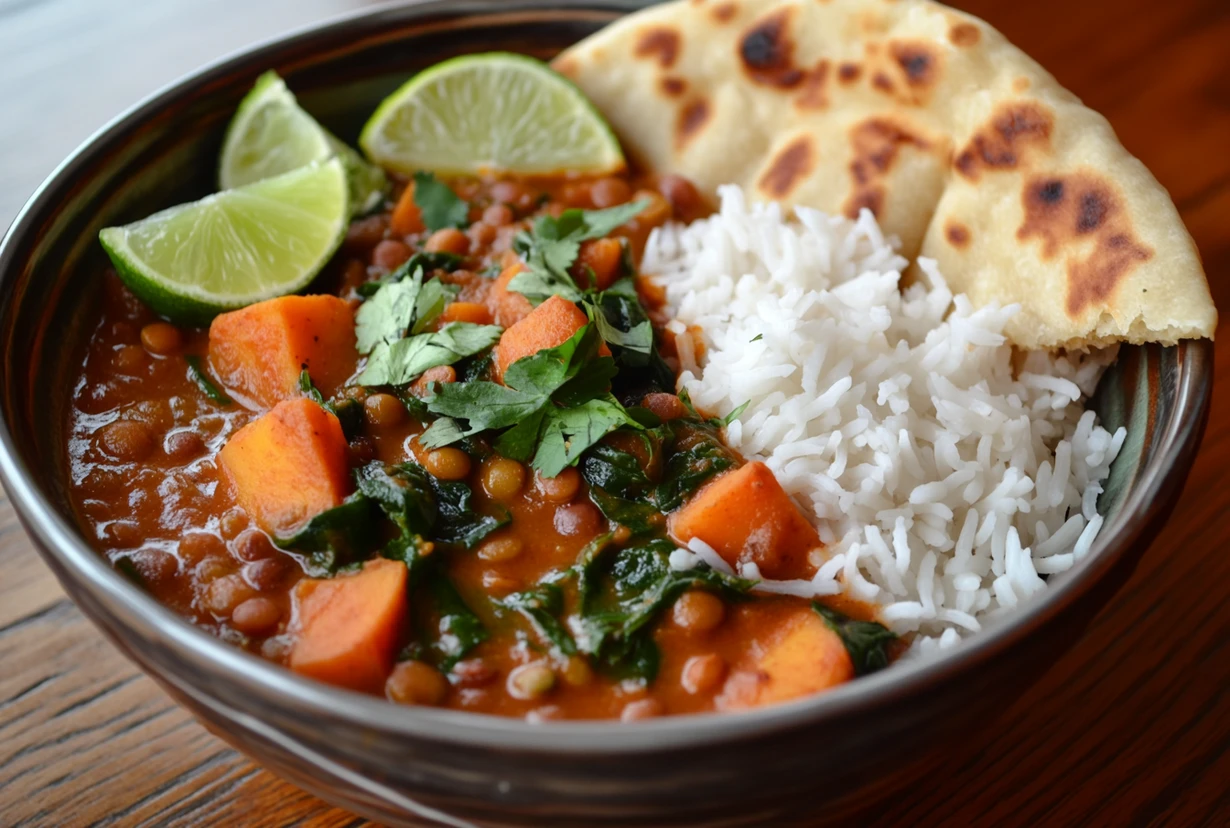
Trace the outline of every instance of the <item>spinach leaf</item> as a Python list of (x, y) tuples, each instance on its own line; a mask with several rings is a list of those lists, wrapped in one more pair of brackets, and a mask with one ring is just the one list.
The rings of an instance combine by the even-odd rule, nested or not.
[(812, 607), (824, 620), (827, 626), (840, 637), (849, 654), (857, 676), (861, 676), (887, 667), (889, 662), (888, 648), (897, 640), (897, 636), (879, 623), (855, 620), (818, 602), (813, 602)]
[[(690, 571), (678, 572), (669, 569), (668, 557), (675, 545), (667, 539), (656, 539), (642, 545), (623, 549), (613, 556), (593, 555), (589, 561), (579, 563), (589, 597), (582, 609), (581, 624), (584, 630), (585, 651), (593, 656), (598, 666), (617, 678), (638, 678), (651, 682), (658, 670), (658, 651), (652, 637), (652, 622), (686, 590), (695, 587), (708, 589), (732, 598), (741, 597), (754, 583), (715, 572), (703, 564)], [(608, 587), (605, 601), (597, 600), (598, 589), (592, 585), (599, 580)]]
[(490, 348), (498, 341), (502, 329), (497, 326), (455, 322), (446, 325), (437, 332), (419, 334), (390, 343), (382, 342), (375, 347), (362, 374), (355, 381), (361, 385), (401, 385), (411, 382), (430, 368), (453, 364), (459, 360)]
[(453, 190), (430, 173), (421, 171), (414, 174), (414, 200), (421, 212), (423, 222), (427, 229), (432, 232), (449, 227), (465, 227), (468, 223), (469, 207), (467, 203), (456, 195)]
[(478, 514), (471, 505), (472, 491), (468, 485), (459, 481), (443, 481), (428, 475), (436, 499), (437, 509), (437, 519), (432, 538), (440, 542), (457, 545), (467, 549), (472, 549), (492, 532), (510, 522), (512, 517), (500, 506), (501, 513), (497, 516)]
[(431, 651), (440, 669), (444, 672), (448, 672), (475, 647), (489, 638), (489, 634), (479, 618), (463, 599), (452, 582), (442, 573), (434, 571), (426, 584), (432, 609), (438, 617), (437, 635), (431, 645)]
[(234, 402), (215, 384), (205, 371), (202, 365), (200, 357), (195, 355), (188, 355), (184, 357), (189, 367), (189, 374), (204, 394), (212, 401), (220, 405), (230, 405)]
[(504, 607), (517, 611), (527, 619), (537, 634), (552, 650), (558, 656), (570, 656), (577, 652), (576, 642), (559, 619), (563, 611), (563, 594), (559, 584), (545, 583), (525, 591), (512, 594), (504, 598), (501, 603)]
[(374, 461), (362, 467), (356, 472), (357, 486), (360, 492), (375, 502), (404, 535), (429, 536), (436, 521), (438, 510), (430, 481), (431, 477), (425, 470), (415, 464), (389, 467), (378, 461)]
[(598, 326), (604, 341), (627, 351), (623, 358), (629, 366), (645, 366), (653, 349), (654, 337), (652, 325), (644, 308), (641, 304), (632, 278), (625, 278), (618, 281), (586, 303), (587, 314)]
[(662, 527), (661, 514), (653, 504), (647, 502), (630, 500), (611, 494), (603, 489), (591, 486), (589, 492), (590, 498), (608, 520), (623, 526), (630, 530), (634, 536), (652, 533)]
[(601, 442), (591, 447), (586, 453), (579, 467), (582, 477), (591, 488), (599, 488), (622, 498), (640, 498), (652, 484), (635, 455)]
[[(656, 488), (654, 498), (659, 510), (665, 513), (673, 511), (682, 505), (683, 501), (713, 476), (734, 466), (737, 462), (729, 449), (722, 443), (716, 430), (712, 426), (697, 424), (686, 424), (691, 430), (687, 446), (668, 455), (665, 465), (663, 478)], [(676, 421), (665, 425), (675, 426)]]
[(378, 542), (377, 513), (371, 500), (360, 491), (345, 500), (341, 505), (317, 514), (292, 536), (275, 538), (275, 542), (279, 547), (304, 554), (305, 572), (312, 577), (328, 577), (334, 575), (340, 568), (362, 560)]

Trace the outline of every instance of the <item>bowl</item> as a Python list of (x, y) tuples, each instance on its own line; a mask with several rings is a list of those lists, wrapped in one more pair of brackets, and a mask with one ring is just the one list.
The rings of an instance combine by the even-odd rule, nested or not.
[(774, 824), (846, 813), (884, 794), (894, 771), (970, 729), (985, 726), (1064, 652), (1126, 578), (1174, 505), (1194, 457), (1207, 416), (1212, 376), (1211, 342), (1124, 348), (1092, 401), (1106, 424), (1127, 426), (1129, 435), (1100, 502), (1107, 521), (1091, 554), (1029, 605), (940, 658), (904, 663), (812, 698), (736, 715), (681, 716), (640, 723), (530, 723), (462, 712), (402, 707), (302, 679), (199, 631), (120, 576), (91, 548), (69, 507), (65, 431), (70, 382), (92, 329), (105, 259), (96, 232), (210, 192), (223, 130), (237, 103), (263, 70), (277, 69), (307, 108), (336, 133), (351, 140), (379, 100), (417, 70), (458, 53), (500, 49), (547, 57), (643, 3), (629, 1), (444, 0), (375, 9), (287, 35), (216, 63), (155, 94), (103, 128), (61, 165), (30, 200), (0, 245), (0, 477), (31, 537), (69, 595), (113, 643), (216, 734), (274, 772), (337, 805), (385, 823), (425, 825), (717, 825)]

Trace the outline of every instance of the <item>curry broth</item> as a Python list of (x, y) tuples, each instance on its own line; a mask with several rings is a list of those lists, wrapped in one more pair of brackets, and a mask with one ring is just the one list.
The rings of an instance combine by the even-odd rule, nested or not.
[[(107, 273), (101, 315), (74, 389), (68, 434), (72, 495), (79, 519), (95, 543), (117, 565), (167, 605), (216, 636), (284, 664), (295, 641), (296, 585), (305, 578), (299, 554), (282, 551), (244, 513), (219, 469), (216, 456), (228, 439), (262, 412), (213, 401), (187, 358), (197, 356), (207, 374), (208, 331), (170, 328), (132, 296), (113, 273)], [(488, 629), (489, 638), (465, 654), (431, 701), (453, 708), (532, 718), (629, 718), (715, 709), (729, 673), (755, 669), (756, 658), (790, 619), (810, 610), (808, 600), (781, 596), (758, 596), (715, 604), (689, 591), (659, 618), (653, 635), (661, 654), (658, 675), (651, 683), (607, 677), (579, 656), (552, 655), (519, 614), (499, 605), (497, 600), (571, 568), (589, 541), (613, 528), (590, 499), (585, 481), (561, 487), (523, 467), (524, 484), (514, 495), (492, 493), (492, 456), (473, 458), (465, 478), (479, 514), (505, 509), (512, 519), (473, 550), (433, 548), (460, 595)], [(566, 207), (599, 208), (649, 194), (651, 207), (619, 231), (638, 255), (650, 230), (671, 217), (692, 220), (709, 209), (685, 181), (558, 178), (516, 182), (452, 181), (453, 190), (472, 205), (462, 268), (438, 277), (461, 287), (457, 300), (486, 306), (499, 317), (491, 271), (514, 260), (512, 238), (539, 211), (557, 215)], [(430, 241), (427, 233), (394, 234), (387, 212), (355, 220), (343, 249), (317, 284), (317, 291), (336, 293), (356, 304), (359, 285), (383, 276)], [(412, 459), (431, 467), (417, 437), (424, 427), (382, 395), (353, 387), (321, 390), (365, 405), (364, 429), (349, 441), (351, 467), (374, 460), (394, 465)], [(533, 698), (518, 697), (509, 684), (516, 669), (546, 661), (554, 665), (553, 688)], [(405, 644), (440, 621), (412, 604)], [(829, 603), (854, 618), (871, 618), (870, 608), (842, 600)], [(663, 318), (651, 286), (642, 285), (641, 298), (658, 324)], [(575, 609), (576, 595), (567, 593), (566, 616)], [(518, 547), (515, 554), (500, 551), (499, 543)]]

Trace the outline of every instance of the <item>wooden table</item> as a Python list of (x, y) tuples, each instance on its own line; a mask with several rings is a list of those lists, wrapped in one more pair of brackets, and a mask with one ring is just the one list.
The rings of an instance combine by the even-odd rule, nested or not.
[[(878, 825), (1187, 825), (1230, 824), (1230, 474), (1230, 5), (1224, 0), (966, 0), (956, 4), (987, 18), (1114, 124), (1126, 146), (1169, 188), (1200, 248), (1223, 317), (1212, 418), (1184, 500), (1132, 579), (1074, 648), (1023, 698), (893, 801), (867, 816)], [(67, 599), (33, 550), (6, 500), (0, 500), (0, 825), (140, 824), (345, 825), (362, 822), (271, 776), (206, 732), (108, 645)], [(37, 183), (88, 133), (141, 96), (196, 65), (263, 37), (363, 4), (358, 0), (144, 0), (110, 5), (89, 0), (0, 0), (0, 225), (8, 223)]]

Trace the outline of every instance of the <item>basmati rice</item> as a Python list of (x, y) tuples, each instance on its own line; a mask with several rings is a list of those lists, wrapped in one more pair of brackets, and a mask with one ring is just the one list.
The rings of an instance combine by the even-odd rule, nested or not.
[[(1089, 552), (1103, 522), (1095, 503), (1126, 432), (1108, 433), (1082, 405), (1115, 351), (1058, 356), (1037, 352), (1015, 358), (1002, 333), (1017, 306), (975, 308), (964, 294), (953, 295), (932, 260), (918, 259), (919, 278), (902, 288), (906, 264), (866, 209), (855, 222), (799, 207), (788, 221), (778, 205), (748, 205), (738, 187), (723, 187), (719, 213), (688, 226), (668, 225), (650, 236), (642, 268), (664, 286), (681, 370), (679, 384), (701, 408), (722, 416), (748, 401), (748, 407), (727, 430), (727, 442), (749, 458), (762, 459), (813, 519), (827, 547), (813, 554), (819, 572), (811, 581), (761, 583), (760, 590), (797, 595), (847, 594), (880, 605), (881, 619), (899, 634), (911, 634), (917, 651), (951, 646), (1002, 611), (1018, 606)], [(711, 548), (696, 541), (671, 560), (678, 568), (722, 561)]]

